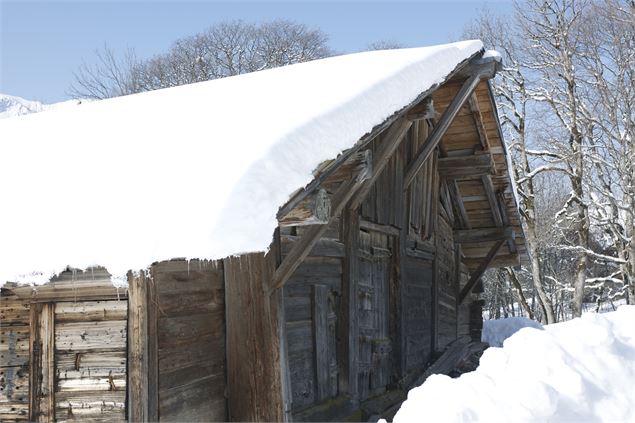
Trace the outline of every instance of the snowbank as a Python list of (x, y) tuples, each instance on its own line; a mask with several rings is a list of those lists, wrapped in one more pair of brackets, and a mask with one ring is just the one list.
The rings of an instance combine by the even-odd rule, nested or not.
[(141, 269), (153, 262), (177, 257), (217, 259), (241, 253), (267, 250), (277, 223), (276, 212), (296, 190), (308, 184), (317, 165), (352, 146), (366, 133), (445, 78), (459, 63), (482, 50), (481, 41), (468, 41), (432, 47), (368, 52), (336, 57), (212, 81), (94, 102), (74, 107), (0, 120), (0, 239), (0, 283), (33, 272), (54, 273), (69, 265), (78, 268), (101, 264), (115, 275), (123, 275), (128, 269)]
[(502, 347), (504, 341), (522, 328), (528, 327), (542, 330), (543, 326), (539, 323), (533, 320), (523, 317), (513, 317), (509, 318), (501, 319), (484, 320), (481, 340), (493, 347)]
[(635, 306), (622, 306), (615, 312), (600, 314), (588, 314), (568, 322), (548, 326), (541, 330), (526, 328), (519, 331), (504, 342), (503, 348), (490, 348), (483, 355), (477, 370), (455, 379), (442, 375), (433, 375), (421, 386), (410, 391), (407, 400), (395, 416), (394, 422), (544, 422), (635, 422)]
[(27, 114), (36, 113), (44, 111), (77, 106), (89, 100), (71, 100), (50, 104), (45, 104), (38, 101), (28, 100), (15, 96), (4, 94), (0, 94), (0, 119), (15, 117)]

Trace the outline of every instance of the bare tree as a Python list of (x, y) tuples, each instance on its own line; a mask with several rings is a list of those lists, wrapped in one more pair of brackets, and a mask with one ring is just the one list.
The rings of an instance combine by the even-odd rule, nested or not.
[(258, 25), (239, 21), (220, 23), (199, 34), (177, 40), (167, 52), (145, 60), (137, 60), (133, 54), (129, 54), (122, 60), (118, 60), (113, 51), (107, 47), (97, 53), (97, 63), (91, 66), (83, 65), (75, 75), (75, 81), (69, 92), (75, 97), (92, 98), (104, 98), (204, 81), (317, 59), (333, 54), (328, 45), (328, 37), (321, 31), (289, 20), (276, 20)]
[(375, 41), (369, 44), (366, 49), (371, 51), (376, 50), (385, 50), (405, 48), (406, 46), (402, 43), (398, 41), (394, 40), (390, 40), (381, 40)]
[(530, 147), (531, 139), (528, 126), (528, 115), (530, 111), (529, 79), (522, 47), (515, 29), (507, 18), (495, 17), (487, 10), (483, 10), (477, 21), (464, 32), (465, 38), (481, 38), (488, 47), (497, 49), (503, 56), (503, 68), (493, 83), (494, 94), (497, 98), (501, 122), (506, 135), (506, 140), (511, 152), (512, 175), (515, 181), (518, 195), (519, 209), (525, 232), (530, 262), (530, 273), (539, 300), (544, 323), (555, 323), (555, 318), (552, 303), (544, 287), (544, 282), (539, 261), (540, 244), (537, 230), (536, 191), (534, 181), (537, 173), (532, 164), (532, 151)]
[(70, 87), (68, 93), (75, 98), (103, 99), (104, 98), (129, 94), (140, 91), (135, 71), (139, 63), (136, 57), (134, 50), (128, 49), (122, 59), (118, 58), (114, 51), (108, 45), (104, 44), (102, 48), (95, 51), (96, 59), (96, 63), (91, 65), (84, 62), (73, 75), (75, 81)]

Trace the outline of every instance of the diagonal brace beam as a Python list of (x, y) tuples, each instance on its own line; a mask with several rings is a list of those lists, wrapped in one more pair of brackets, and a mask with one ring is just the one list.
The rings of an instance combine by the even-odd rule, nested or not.
[(471, 95), (481, 80), (491, 75), (489, 68), (479, 70), (467, 79), (442, 115), (432, 132), (424, 143), (414, 159), (407, 169), (405, 174), (403, 187), (405, 191), (412, 182), (427, 160), (439, 143), (454, 120), (455, 117)]
[(475, 272), (471, 276), (465, 287), (461, 291), (459, 295), (458, 301), (458, 305), (461, 305), (467, 296), (472, 290), (476, 284), (480, 279), (500, 249), (502, 245), (506, 242), (506, 239), (499, 239), (490, 250), (488, 254)]
[[(282, 287), (301, 263), (307, 256), (317, 242), (328, 228), (329, 224), (313, 225), (293, 247), (289, 253), (283, 260), (280, 265), (276, 270), (273, 276), (269, 292), (271, 294), (277, 289)], [(328, 223), (333, 222), (334, 218), (340, 214), (346, 205), (364, 182), (364, 179), (355, 178), (343, 183), (334, 194), (331, 209), (331, 216)]]

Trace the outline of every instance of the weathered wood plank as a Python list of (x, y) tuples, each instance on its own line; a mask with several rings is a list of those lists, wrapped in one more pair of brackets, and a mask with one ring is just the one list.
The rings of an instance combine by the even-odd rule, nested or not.
[(144, 271), (136, 275), (129, 271), (128, 275), (129, 291), (128, 326), (128, 420), (136, 422), (144, 422), (149, 420), (148, 383), (148, 307), (147, 300), (148, 278)]
[(114, 300), (108, 301), (93, 301), (71, 302), (57, 302), (55, 308), (55, 318), (56, 324), (69, 322), (92, 321), (123, 320), (127, 320), (127, 301), (123, 300), (119, 301)]
[(329, 395), (329, 375), (330, 371), (328, 345), (328, 287), (324, 285), (314, 285), (313, 290), (313, 317), (314, 347), (315, 353), (316, 381), (316, 400), (320, 402), (326, 399)]
[(124, 320), (110, 320), (106, 321), (71, 322), (56, 324), (55, 333), (55, 349), (58, 351), (87, 351), (106, 348), (113, 349), (125, 349), (127, 336), (126, 333), (127, 322)]
[(29, 421), (53, 421), (55, 417), (54, 410), (54, 385), (55, 381), (54, 358), (54, 347), (55, 343), (54, 328), (54, 304), (50, 303), (43, 304), (31, 304), (30, 347), (30, 367), (29, 390), (30, 406)]
[(289, 407), (285, 404), (282, 389), (282, 375), (280, 357), (279, 333), (278, 308), (282, 307), (281, 296), (271, 294), (269, 287), (274, 273), (277, 253), (274, 248), (266, 255), (259, 253), (250, 254), (224, 259), (226, 305), (227, 357), (227, 376), (229, 415), (230, 420), (247, 421), (284, 421), (285, 412)]

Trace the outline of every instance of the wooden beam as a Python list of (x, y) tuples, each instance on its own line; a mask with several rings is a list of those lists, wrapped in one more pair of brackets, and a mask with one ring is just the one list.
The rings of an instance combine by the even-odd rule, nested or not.
[(434, 107), (433, 101), (431, 97), (426, 97), (423, 101), (416, 105), (412, 107), (409, 111), (405, 116), (408, 120), (413, 121), (430, 119), (434, 119), (436, 117), (436, 113)]
[(358, 402), (359, 392), (358, 374), (359, 370), (359, 316), (358, 309), (359, 293), (358, 289), (359, 271), (359, 238), (360, 234), (359, 225), (359, 209), (347, 209), (343, 212), (341, 221), (342, 235), (346, 253), (343, 261), (342, 280), (341, 316), (338, 320), (339, 338), (337, 354), (342, 367), (339, 376), (339, 383), (340, 391), (349, 395), (354, 402)]
[[(517, 254), (496, 255), (492, 260), (489, 267), (493, 268), (508, 267), (512, 267), (520, 265), (520, 255), (516, 253)], [(465, 257), (462, 261), (467, 267), (472, 269), (477, 267), (481, 264), (485, 257)]]
[(373, 167), (371, 177), (367, 179), (351, 201), (350, 208), (355, 210), (362, 203), (399, 146), (404, 137), (412, 125), (412, 122), (404, 118), (400, 118), (396, 120), (383, 137), (381, 144), (378, 149), (373, 160)]
[(138, 276), (129, 271), (128, 275), (129, 291), (128, 324), (128, 359), (127, 363), (128, 369), (128, 401), (127, 408), (129, 421), (140, 422), (148, 422), (150, 415), (148, 389), (149, 377), (148, 342), (148, 295), (147, 291), (148, 285), (145, 273), (141, 272)]
[[(510, 222), (509, 217), (507, 213), (507, 202), (504, 195), (504, 191), (500, 191), (496, 193), (498, 206), (500, 207), (500, 212), (503, 224), (503, 226), (510, 226)], [(512, 242), (512, 240), (508, 240), (508, 247), (511, 254), (517, 254), (517, 248), (515, 242)], [(520, 266), (520, 263), (516, 264)]]
[(503, 221), (500, 210), (499, 204), (492, 181), (491, 177), (488, 175), (484, 175), (481, 177), (483, 184), (484, 188), (490, 207), (492, 213), (493, 221), (497, 227), (503, 227)]
[(460, 189), (456, 180), (448, 181), (448, 188), (452, 199), (456, 207), (457, 217), (461, 225), (461, 227), (469, 229), (471, 226), (467, 212), (465, 207)]
[(501, 246), (505, 243), (505, 239), (501, 239), (495, 243), (490, 250), (488, 254), (477, 269), (471, 275), (469, 280), (466, 285), (461, 291), (459, 295), (458, 304), (460, 306), (468, 295), (472, 290), (487, 269), (498, 252)]
[(476, 154), (478, 155), (459, 156), (440, 158), (439, 161), (439, 174), (444, 178), (453, 179), (471, 177), (479, 175), (487, 175), (492, 174), (494, 170), (493, 159), (490, 154)]
[(319, 224), (327, 224), (330, 217), (330, 212), (331, 204), (329, 196), (325, 189), (321, 188), (306, 197), (292, 210), (279, 220), (279, 226), (283, 227), (290, 226), (299, 226)]
[(314, 342), (313, 349), (315, 353), (316, 387), (315, 391), (316, 397), (316, 402), (321, 402), (329, 397), (330, 379), (330, 373), (328, 331), (328, 286), (321, 284), (315, 284), (312, 288), (313, 295), (312, 302), (312, 320), (313, 324)]
[(434, 127), (432, 132), (423, 144), (421, 148), (405, 172), (404, 183), (404, 190), (408, 188), (432, 152), (437, 146), (450, 126), (456, 116), (476, 87), (480, 81), (486, 74), (481, 71), (477, 71), (466, 80), (456, 95), (443, 113), (437, 124)]
[(454, 241), (461, 243), (476, 243), (492, 241), (505, 240), (509, 239), (513, 236), (513, 232), (512, 228), (509, 227), (505, 228), (486, 228), (464, 229), (454, 230)]
[(343, 163), (339, 166), (323, 181), (322, 185), (335, 183), (339, 182), (343, 182), (355, 177), (359, 179), (367, 179), (371, 176), (373, 165), (372, 159), (373, 155), (371, 149), (366, 149), (354, 153)]
[(473, 92), (468, 101), (470, 110), (472, 114), (482, 148), (485, 152), (490, 150), (490, 144), (485, 126), (484, 121), (478, 102), (478, 98), (476, 92)]
[[(273, 275), (269, 294), (273, 293), (276, 289), (281, 288), (309, 253), (326, 230), (328, 226), (327, 224), (312, 225), (299, 241), (294, 245), (292, 249), (282, 262)], [(331, 216), (329, 223), (340, 214), (351, 198), (366, 181), (355, 178), (343, 183), (334, 195), (332, 201)]]
[(54, 347), (55, 343), (54, 328), (54, 303), (39, 303), (30, 305), (30, 345), (29, 394), (29, 421), (36, 422), (51, 422), (55, 420), (55, 370), (54, 366), (55, 354)]
[(389, 225), (380, 224), (365, 220), (366, 219), (360, 219), (360, 228), (367, 230), (372, 231), (383, 233), (392, 236), (400, 236), (401, 230), (395, 226)]

